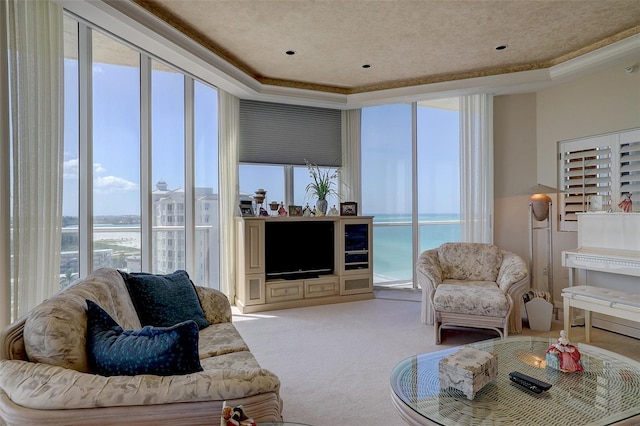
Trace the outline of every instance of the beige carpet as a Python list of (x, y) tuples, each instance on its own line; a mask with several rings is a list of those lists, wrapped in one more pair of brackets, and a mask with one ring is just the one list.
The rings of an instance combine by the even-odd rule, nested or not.
[[(281, 394), (284, 401), (284, 419), (318, 426), (356, 425), (379, 426), (404, 425), (391, 403), (389, 383), (391, 370), (399, 361), (417, 354), (496, 337), (497, 332), (448, 330), (443, 333), (443, 345), (434, 345), (433, 327), (420, 324), (420, 304), (403, 293), (394, 298), (393, 292), (385, 292), (373, 300), (242, 315), (234, 309), (234, 323), (261, 365), (277, 374), (282, 382)], [(600, 330), (593, 330), (591, 344), (622, 353), (640, 361), (640, 341)], [(554, 321), (551, 332), (533, 332), (527, 328), (522, 334), (556, 337), (563, 324)], [(573, 328), (571, 338), (584, 341), (583, 328)]]

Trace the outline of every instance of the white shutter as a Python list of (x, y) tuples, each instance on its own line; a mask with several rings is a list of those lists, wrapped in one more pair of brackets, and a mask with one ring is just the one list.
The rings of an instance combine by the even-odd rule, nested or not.
[(588, 211), (589, 196), (598, 195), (603, 196), (603, 208), (608, 209), (611, 204), (611, 171), (612, 167), (611, 146), (611, 138), (608, 136), (561, 142), (559, 146), (560, 150), (560, 189), (562, 190), (560, 208), (560, 230), (567, 231), (577, 231), (577, 217), (576, 213)]
[[(624, 193), (640, 194), (640, 128), (614, 133), (559, 142), (559, 185), (562, 192), (560, 210), (560, 231), (577, 231), (577, 213), (589, 211), (589, 197), (595, 195), (603, 196), (603, 210), (619, 211), (618, 204)], [(637, 206), (633, 211), (638, 211)]]
[(636, 196), (636, 203), (640, 203), (640, 169), (640, 129), (620, 134), (619, 143), (620, 143), (619, 154), (619, 187), (618, 189), (620, 198), (625, 193), (629, 192)]

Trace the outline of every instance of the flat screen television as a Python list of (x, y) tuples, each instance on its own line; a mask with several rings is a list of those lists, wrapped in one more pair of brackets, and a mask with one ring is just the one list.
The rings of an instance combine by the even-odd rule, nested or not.
[(321, 275), (332, 274), (334, 270), (334, 221), (325, 221), (316, 219), (307, 221), (291, 221), (265, 222), (265, 259), (266, 279), (298, 279), (315, 278)]

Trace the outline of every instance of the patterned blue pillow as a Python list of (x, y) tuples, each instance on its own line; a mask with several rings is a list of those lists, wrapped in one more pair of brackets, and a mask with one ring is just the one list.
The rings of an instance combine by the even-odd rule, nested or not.
[(180, 322), (191, 320), (195, 321), (200, 329), (207, 327), (209, 323), (206, 319), (194, 286), (186, 271), (179, 270), (170, 274), (164, 275), (145, 273), (128, 273), (120, 271), (123, 277), (142, 326), (169, 327)]
[(87, 299), (87, 335), (86, 344), (88, 361), (92, 372), (103, 376), (152, 374), (162, 376), (188, 374), (203, 370), (199, 361), (198, 348), (199, 331), (196, 323), (192, 319), (167, 328), (156, 328), (147, 326), (135, 331), (122, 329), (109, 314), (93, 301)]

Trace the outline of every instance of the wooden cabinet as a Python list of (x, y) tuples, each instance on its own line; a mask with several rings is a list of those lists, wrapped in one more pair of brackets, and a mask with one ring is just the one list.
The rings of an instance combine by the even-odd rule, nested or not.
[[(242, 312), (251, 312), (361, 300), (373, 298), (372, 217), (367, 216), (341, 217), (325, 217), (316, 218), (304, 217), (250, 217), (236, 218), (237, 255), (236, 260), (237, 286), (235, 303)], [(332, 273), (324, 273), (317, 276), (290, 279), (274, 278), (267, 279), (269, 269), (265, 263), (270, 256), (265, 256), (265, 249), (275, 246), (266, 242), (265, 224), (269, 222), (279, 222), (278, 229), (287, 229), (287, 223), (312, 222), (311, 221), (333, 222), (333, 239), (334, 261)], [(315, 240), (314, 235), (299, 235), (300, 243), (292, 247), (283, 246), (281, 250), (303, 250)], [(290, 228), (299, 229), (298, 225)]]

